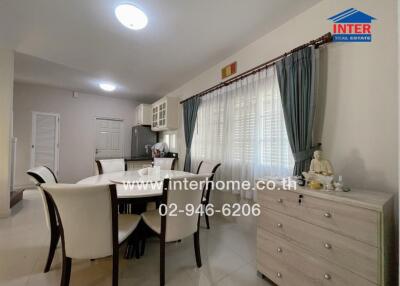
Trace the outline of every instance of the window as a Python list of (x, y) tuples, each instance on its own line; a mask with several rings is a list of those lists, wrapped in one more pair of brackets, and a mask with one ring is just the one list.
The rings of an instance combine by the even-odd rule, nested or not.
[(229, 180), (233, 179), (246, 180), (252, 180), (267, 176), (287, 176), (292, 174), (294, 162), (287, 136), (275, 67), (272, 67), (219, 90), (213, 92), (202, 97), (202, 102), (199, 109), (192, 145), (192, 162), (194, 167), (202, 160), (221, 161), (221, 179)]
[(161, 138), (161, 142), (163, 142), (167, 144), (170, 152), (177, 152), (176, 147), (176, 133), (167, 133), (165, 131)]

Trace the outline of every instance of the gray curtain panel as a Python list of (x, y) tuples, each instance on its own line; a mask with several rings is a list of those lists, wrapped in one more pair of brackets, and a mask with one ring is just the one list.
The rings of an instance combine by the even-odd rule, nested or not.
[(183, 110), (184, 128), (186, 148), (186, 153), (184, 167), (184, 171), (190, 172), (191, 168), (191, 147), (197, 116), (198, 109), (201, 102), (200, 97), (193, 97), (183, 103)]
[(286, 127), (289, 141), (295, 161), (293, 175), (301, 175), (302, 171), (308, 171), (310, 163), (314, 150), (318, 149), (319, 145), (314, 146), (312, 137), (314, 124), (315, 107), (316, 99), (317, 78), (318, 50), (313, 47), (308, 47), (291, 54), (276, 63), (277, 75), (279, 84)]

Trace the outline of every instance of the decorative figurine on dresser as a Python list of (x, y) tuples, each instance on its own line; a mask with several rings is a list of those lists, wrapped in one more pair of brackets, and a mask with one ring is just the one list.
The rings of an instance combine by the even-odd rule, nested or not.
[(326, 176), (330, 176), (334, 174), (332, 166), (329, 160), (323, 159), (321, 150), (315, 150), (314, 155), (310, 165), (310, 169), (309, 172), (311, 173), (320, 174)]
[(322, 184), (326, 190), (333, 190), (334, 188), (333, 184), (332, 184), (334, 176), (334, 172), (330, 161), (323, 158), (322, 150), (318, 150), (314, 152), (313, 158), (310, 165), (309, 172), (304, 172), (302, 173), (307, 182), (309, 187), (313, 189), (320, 189)]

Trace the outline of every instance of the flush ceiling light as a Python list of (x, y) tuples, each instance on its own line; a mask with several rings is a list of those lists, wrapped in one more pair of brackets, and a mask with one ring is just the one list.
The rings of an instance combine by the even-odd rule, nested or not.
[(122, 4), (117, 6), (115, 10), (115, 14), (118, 20), (126, 27), (130, 29), (137, 30), (143, 29), (147, 24), (148, 23), (148, 19), (144, 12), (139, 9), (135, 6), (131, 4)]
[(100, 83), (99, 85), (101, 89), (105, 91), (110, 92), (114, 91), (116, 88), (116, 86), (110, 83)]

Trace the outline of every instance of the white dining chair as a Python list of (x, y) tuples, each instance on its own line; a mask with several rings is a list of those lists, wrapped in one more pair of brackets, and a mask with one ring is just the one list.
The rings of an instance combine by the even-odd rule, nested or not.
[[(186, 205), (191, 205), (195, 211), (201, 206), (201, 203), (206, 176), (193, 176), (193, 177), (174, 179), (164, 179), (163, 186), (163, 193), (161, 201), (160, 209), (142, 213), (143, 220), (150, 230), (160, 237), (160, 285), (163, 286), (165, 283), (165, 246), (167, 242), (178, 241), (191, 235), (193, 235), (197, 267), (202, 267), (200, 250), (199, 229), (199, 214), (195, 213), (192, 214), (183, 212), (169, 213), (165, 215), (161, 216), (159, 210), (172, 210), (171, 206), (177, 207), (177, 210), (186, 210)], [(187, 180), (186, 184), (183, 182)], [(196, 183), (191, 182), (196, 181)]]
[(101, 160), (96, 160), (96, 162), (98, 174), (103, 174), (115, 172), (126, 171), (127, 167), (124, 159), (103, 159)]
[(135, 230), (141, 219), (139, 215), (127, 214), (118, 215), (117, 206), (117, 194), (115, 185), (95, 185), (57, 184), (42, 184), (41, 186), (47, 198), (52, 201), (55, 207), (57, 218), (59, 222), (62, 245), (62, 254), (63, 258), (62, 269), (61, 286), (68, 286), (71, 272), (71, 259), (96, 259), (106, 257), (112, 255), (113, 270), (112, 275), (112, 286), (118, 286), (119, 254), (119, 247), (128, 237), (130, 238), (135, 234)]
[[(44, 273), (47, 273), (50, 269), (58, 243), (60, 235), (58, 222), (57, 222), (54, 208), (52, 205), (52, 203), (47, 200), (41, 188), (38, 188), (42, 199), (44, 209), (46, 224), (50, 232), (50, 242), (47, 260), (44, 269)], [(43, 166), (39, 166), (26, 171), (30, 178), (35, 184), (37, 186), (44, 183), (59, 183), (55, 175), (50, 168)]]
[[(205, 210), (208, 204), (209, 206), (210, 195), (212, 188), (212, 183), (214, 179), (215, 174), (218, 168), (220, 167), (221, 163), (214, 162), (210, 161), (201, 161), (199, 164), (197, 171), (197, 174), (210, 174), (212, 175), (208, 177), (208, 183), (205, 187), (202, 203), (202, 205), (203, 203)], [(204, 215), (206, 223), (207, 229), (210, 229), (209, 218), (206, 211), (205, 213), (204, 211)]]
[(153, 166), (159, 166), (161, 170), (174, 170), (174, 166), (175, 158), (159, 158), (157, 157), (153, 159)]

